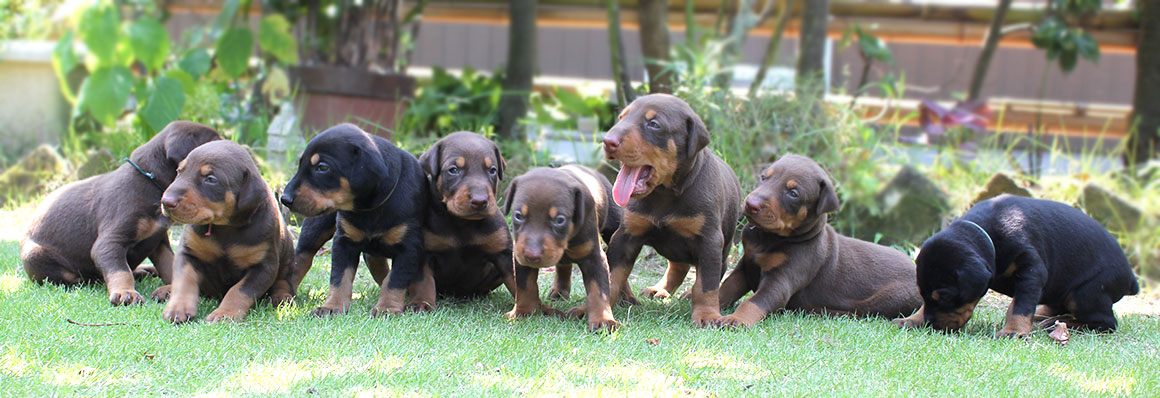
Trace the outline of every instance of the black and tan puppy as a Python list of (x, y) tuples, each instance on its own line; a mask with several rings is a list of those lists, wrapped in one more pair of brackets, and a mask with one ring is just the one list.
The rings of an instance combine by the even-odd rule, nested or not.
[[(335, 227), (330, 285), (326, 301), (312, 313), (316, 316), (327, 316), (345, 313), (349, 307), (360, 254), (364, 254), (372, 274), (381, 287), (379, 300), (370, 312), (372, 316), (402, 313), (408, 287), (421, 274), (423, 259), (423, 219), (428, 203), (428, 191), (424, 174), (416, 158), (383, 138), (368, 134), (352, 124), (340, 124), (324, 131), (312, 139), (301, 156), (298, 171), (286, 186), (280, 201), (295, 212), (315, 219), (304, 224), (292, 272), (278, 283), (273, 294), (276, 300), (292, 295), (311, 265), (312, 254), (301, 249), (326, 240), (325, 232)], [(433, 308), (433, 302), (416, 302), (413, 297), (410, 306), (420, 310)], [(388, 257), (393, 261), (389, 273), (385, 262)]]
[(625, 287), (636, 258), (645, 244), (649, 245), (670, 261), (665, 280), (658, 284), (668, 291), (675, 290), (690, 267), (697, 267), (696, 280), (692, 290), (693, 322), (698, 327), (713, 325), (720, 316), (718, 290), (737, 225), (742, 192), (735, 173), (707, 147), (711, 139), (704, 123), (682, 99), (668, 95), (648, 95), (637, 99), (623, 110), (619, 121), (604, 136), (604, 151), (608, 160), (619, 160), (622, 164), (613, 189), (614, 201), (625, 208), (622, 224), (609, 242), (608, 254), (614, 303)]
[(170, 283), (173, 254), (167, 236), (170, 220), (162, 215), (160, 201), (163, 191), (175, 180), (177, 166), (191, 150), (205, 143), (222, 138), (216, 131), (200, 124), (178, 121), (170, 124), (146, 143), (134, 150), (126, 163), (111, 172), (66, 185), (47, 197), (39, 206), (22, 242), (21, 260), (24, 270), (33, 281), (71, 285), (86, 281), (102, 281), (106, 283), (110, 302), (114, 305), (139, 304), (144, 298), (135, 289), (133, 271), (146, 258), (150, 259), (165, 284)]
[(243, 147), (231, 141), (224, 140), (205, 144), (191, 152), (186, 160), (181, 163), (176, 181), (166, 190), (161, 200), (164, 213), (175, 221), (186, 224), (176, 255), (171, 295), (161, 317), (175, 323), (190, 322), (196, 315), (199, 296), (221, 298), (220, 306), (205, 318), (209, 323), (224, 320), (241, 321), (257, 300), (265, 296), (279, 276), (288, 270), (292, 261), (293, 237), (280, 215), (274, 194), (262, 178), (252, 157)]
[(544, 306), (540, 299), (537, 284), (538, 269), (560, 264), (568, 264), (566, 271), (557, 270), (557, 292), (560, 287), (560, 278), (570, 278), (571, 264), (579, 266), (587, 293), (586, 303), (567, 311), (570, 317), (587, 317), (590, 330), (614, 330), (620, 326), (611, 313), (609, 271), (605, 254), (601, 249), (600, 232), (620, 217), (620, 208), (611, 202), (611, 183), (592, 170), (571, 164), (558, 169), (534, 168), (511, 182), (506, 193), (505, 213), (510, 213), (515, 236), (516, 280), (517, 289), (514, 308), (507, 315), (511, 319), (536, 313), (556, 314), (557, 310)]
[(497, 207), (497, 185), (504, 176), (505, 162), (497, 145), (483, 136), (469, 132), (455, 132), (441, 139), (424, 152), (419, 160), (427, 177), (431, 200), (426, 213), (424, 239), (427, 255), (422, 279), (414, 284), (411, 294), (423, 301), (433, 303), (436, 295), (459, 298), (470, 298), (485, 295), (504, 283), (514, 296), (512, 244), (507, 222)]
[(1006, 195), (977, 203), (959, 219), (924, 242), (917, 258), (917, 284), (923, 300), (923, 307), (912, 316), (894, 321), (901, 327), (917, 327), (928, 323), (936, 329), (947, 331), (959, 331), (970, 318), (977, 303), (989, 289), (1013, 297), (1003, 328), (997, 334), (1001, 337), (1024, 337), (1030, 334), (1034, 315), (1052, 316), (1070, 314), (1079, 322), (1078, 326), (1099, 331), (1113, 331), (1118, 324), (1111, 306), (1124, 296), (1139, 293), (1138, 284), (1127, 259), (1115, 238), (1097, 222), (1079, 210), (1059, 202)]
[(827, 222), (827, 213), (838, 209), (839, 202), (831, 179), (821, 167), (803, 156), (787, 155), (776, 161), (761, 174), (759, 186), (746, 197), (744, 212), (749, 221), (742, 234), (744, 253), (737, 266), (721, 285), (720, 298), (722, 309), (731, 306), (747, 292), (756, 291), (753, 296), (741, 303), (733, 314), (721, 318), (717, 324), (733, 327), (751, 327), (770, 313), (781, 309), (798, 310), (820, 313), (894, 317), (913, 313), (922, 303), (914, 284), (915, 266), (909, 256), (897, 250), (840, 235)]

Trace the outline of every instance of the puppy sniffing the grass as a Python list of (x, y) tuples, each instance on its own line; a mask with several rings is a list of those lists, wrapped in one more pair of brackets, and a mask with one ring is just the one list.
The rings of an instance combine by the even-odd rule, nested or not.
[(21, 265), (32, 281), (72, 285), (87, 281), (102, 281), (106, 283), (109, 301), (113, 305), (141, 304), (145, 298), (135, 290), (133, 272), (146, 258), (150, 259), (164, 283), (170, 283), (173, 257), (167, 233), (171, 221), (161, 214), (160, 200), (165, 189), (175, 180), (177, 166), (195, 147), (221, 138), (217, 132), (206, 126), (190, 122), (176, 121), (167, 126), (150, 140), (133, 151), (125, 163), (113, 171), (66, 185), (45, 198), (38, 208), (21, 246)]
[(179, 167), (176, 181), (170, 185), (161, 199), (164, 213), (175, 221), (187, 224), (177, 251), (171, 295), (162, 315), (164, 319), (177, 323), (190, 322), (196, 315), (199, 296), (221, 298), (221, 305), (205, 318), (209, 323), (224, 320), (241, 321), (257, 300), (265, 296), (278, 277), (288, 271), (292, 260), (293, 237), (282, 220), (273, 193), (261, 176), (250, 154), (241, 146), (231, 141), (218, 141), (196, 148)]
[(786, 155), (767, 168), (760, 176), (761, 183), (746, 197), (744, 214), (749, 221), (742, 234), (744, 253), (737, 266), (721, 285), (720, 300), (723, 309), (730, 306), (748, 292), (755, 291), (754, 295), (739, 305), (734, 313), (719, 319), (718, 324), (730, 327), (751, 327), (771, 312), (786, 309), (820, 313), (894, 317), (911, 313), (922, 304), (914, 283), (915, 265), (907, 255), (894, 249), (840, 235), (827, 222), (827, 213), (838, 209), (838, 199), (833, 183), (826, 172), (812, 160), (798, 155)]
[(613, 330), (621, 326), (613, 317), (610, 304), (610, 284), (608, 264), (600, 245), (601, 231), (620, 218), (619, 207), (612, 203), (611, 184), (604, 177), (589, 169), (578, 166), (565, 166), (558, 169), (544, 168), (533, 169), (512, 181), (506, 193), (505, 213), (511, 214), (515, 243), (514, 253), (517, 264), (515, 271), (517, 289), (514, 308), (508, 313), (510, 319), (538, 313), (558, 314), (558, 310), (542, 305), (537, 284), (537, 270), (559, 264), (576, 264), (580, 268), (587, 293), (586, 304), (568, 310), (569, 317), (587, 317), (590, 330)]

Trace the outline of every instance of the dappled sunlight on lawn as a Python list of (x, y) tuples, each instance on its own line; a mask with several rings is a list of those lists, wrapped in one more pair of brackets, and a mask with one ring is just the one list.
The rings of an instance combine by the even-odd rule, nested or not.
[(0, 295), (7, 296), (13, 294), (23, 286), (27, 279), (19, 275), (11, 273), (0, 274)]
[[(291, 361), (280, 359), (272, 361), (257, 362), (239, 370), (225, 380), (227, 391), (243, 391), (251, 393), (274, 394), (301, 393), (297, 388), (325, 378), (344, 378), (356, 375), (383, 377), (401, 368), (404, 364), (403, 359), (393, 356), (379, 358), (351, 357), (321, 361), (317, 360)], [(308, 387), (302, 387), (303, 391)]]
[(1077, 371), (1068, 366), (1053, 363), (1047, 370), (1053, 375), (1071, 384), (1077, 389), (1086, 393), (1111, 394), (1129, 394), (1137, 392), (1135, 378), (1122, 375), (1109, 375), (1099, 371)]

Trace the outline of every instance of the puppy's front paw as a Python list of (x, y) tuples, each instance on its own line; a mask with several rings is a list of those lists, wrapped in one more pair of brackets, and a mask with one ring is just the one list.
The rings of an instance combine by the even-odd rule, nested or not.
[(925, 320), (920, 317), (911, 316), (911, 317), (902, 318), (898, 318), (893, 320), (894, 325), (900, 328), (905, 329), (909, 329), (918, 328), (924, 326)]
[(151, 298), (157, 301), (162, 303), (166, 302), (170, 299), (171, 295), (171, 285), (163, 285), (154, 290), (151, 295)]
[(142, 304), (144, 303), (144, 299), (142, 295), (133, 289), (126, 290), (109, 290), (109, 301), (114, 306)]
[(318, 307), (311, 312), (311, 315), (315, 317), (328, 318), (346, 313), (347, 309), (343, 307), (333, 307), (324, 305)]
[(652, 286), (642, 290), (641, 294), (650, 298), (658, 300), (662, 300), (671, 297), (670, 292), (662, 287), (658, 286)]
[(394, 308), (384, 305), (377, 305), (371, 309), (370, 313), (371, 317), (376, 317), (374, 318), (403, 314), (403, 308)]
[(719, 326), (735, 329), (743, 329), (752, 327), (757, 323), (747, 319), (743, 319), (740, 317), (733, 315), (731, 315), (720, 317), (715, 323)]
[(196, 304), (183, 303), (179, 303), (176, 301), (170, 301), (166, 306), (162, 314), (162, 318), (176, 324), (181, 324), (193, 320), (196, 315), (197, 308)]
[(594, 332), (599, 332), (604, 331), (609, 332), (613, 332), (619, 329), (621, 325), (619, 322), (614, 319), (610, 318), (604, 319), (589, 319), (588, 324), (589, 331)]
[(547, 298), (550, 300), (567, 300), (570, 295), (570, 290), (561, 290), (553, 287), (548, 290), (548, 294)]
[(693, 325), (698, 328), (704, 328), (716, 326), (716, 321), (722, 317), (718, 314), (706, 313), (701, 314), (693, 314)]
[(569, 319), (580, 319), (584, 318), (587, 314), (587, 309), (586, 305), (580, 305), (571, 308), (564, 313), (564, 316)]
[(406, 308), (414, 312), (421, 313), (426, 313), (433, 312), (436, 308), (434, 303), (432, 303), (425, 301), (413, 301), (408, 304)]
[(238, 323), (242, 322), (246, 314), (246, 311), (228, 310), (219, 308), (207, 315), (205, 320), (210, 323), (216, 323), (220, 321), (230, 321)]

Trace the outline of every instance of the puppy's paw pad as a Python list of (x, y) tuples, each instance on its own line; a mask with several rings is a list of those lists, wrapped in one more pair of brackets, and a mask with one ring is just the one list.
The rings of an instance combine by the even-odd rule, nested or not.
[(321, 306), (314, 309), (310, 314), (315, 317), (328, 318), (339, 315), (343, 314), (347, 311), (342, 308), (337, 308), (331, 307)]
[(555, 288), (549, 288), (547, 298), (550, 300), (555, 300), (560, 301), (567, 300), (570, 296), (570, 290), (558, 290)]
[(662, 287), (653, 286), (646, 288), (642, 291), (642, 295), (646, 296), (652, 299), (658, 300), (662, 300), (671, 297), (670, 292)]

